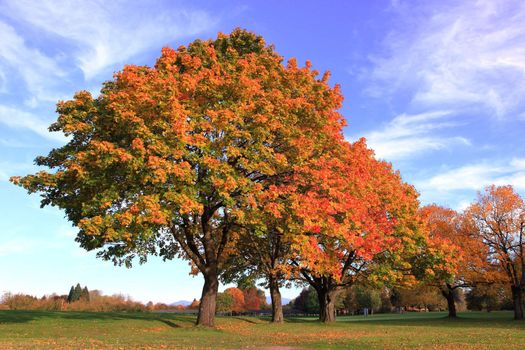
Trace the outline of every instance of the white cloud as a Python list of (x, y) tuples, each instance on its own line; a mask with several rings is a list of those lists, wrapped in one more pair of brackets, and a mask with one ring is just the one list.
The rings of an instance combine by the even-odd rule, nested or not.
[(0, 7), (5, 14), (18, 21), (23, 21), (42, 30), (68, 40), (74, 47), (73, 57), (88, 80), (113, 64), (127, 62), (131, 57), (148, 49), (159, 47), (187, 35), (194, 35), (208, 29), (216, 23), (205, 11), (184, 9), (172, 2), (166, 3), (173, 8), (169, 10), (159, 8), (160, 2), (120, 1), (67, 1), (45, 0), (40, 1), (20, 0), (7, 0)]
[(409, 93), (412, 108), (425, 111), (444, 108), (457, 110), (470, 109), (479, 113), (501, 117), (514, 116), (525, 110), (525, 87), (522, 83), (525, 77), (525, 1), (487, 1), (459, 1), (454, 6), (433, 4), (428, 6), (398, 5), (394, 6), (404, 24), (389, 34), (385, 41), (386, 53), (372, 57), (373, 69), (366, 75), (374, 82), (370, 89), (371, 94), (391, 97), (397, 93)]
[(27, 129), (45, 138), (63, 143), (67, 142), (67, 138), (62, 133), (56, 132), (48, 132), (49, 123), (41, 119), (30, 113), (14, 108), (0, 105), (0, 123), (12, 128)]
[(446, 137), (436, 135), (436, 131), (458, 125), (458, 123), (450, 121), (451, 114), (446, 111), (431, 112), (412, 115), (403, 114), (394, 118), (379, 130), (373, 131), (365, 135), (368, 145), (375, 151), (376, 155), (380, 158), (391, 160), (400, 159), (433, 150), (445, 149), (457, 145), (470, 145), (469, 141), (465, 138), (461, 137)]
[(511, 185), (520, 190), (525, 190), (525, 158), (515, 158), (507, 162), (499, 161), (486, 161), (454, 168), (420, 181), (416, 182), (416, 187), (422, 191), (449, 192), (471, 190), (478, 191), (491, 184), (500, 185)]
[(15, 82), (10, 83), (7, 77), (13, 76), (13, 72), (20, 75), (25, 84), (27, 89), (36, 98), (40, 100), (52, 101), (56, 101), (58, 95), (56, 92), (60, 79), (64, 77), (65, 73), (54, 59), (47, 56), (37, 49), (31, 48), (27, 45), (25, 41), (15, 30), (12, 26), (0, 21), (0, 36), (2, 39), (0, 42), (0, 92), (6, 93), (9, 87), (14, 88)]

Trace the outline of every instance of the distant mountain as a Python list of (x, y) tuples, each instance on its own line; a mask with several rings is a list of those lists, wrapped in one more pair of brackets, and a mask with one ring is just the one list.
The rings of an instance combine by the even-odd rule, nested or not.
[(170, 306), (175, 306), (179, 305), (186, 306), (190, 305), (193, 302), (191, 301), (184, 300), (180, 300), (170, 304)]
[[(287, 298), (282, 298), (282, 305), (286, 305), (292, 300)], [(271, 296), (266, 296), (266, 300), (267, 304), (271, 305)]]

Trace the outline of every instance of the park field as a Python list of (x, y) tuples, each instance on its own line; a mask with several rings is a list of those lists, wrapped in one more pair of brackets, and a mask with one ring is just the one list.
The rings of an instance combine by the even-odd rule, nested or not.
[(324, 325), (311, 318), (291, 318), (281, 325), (271, 325), (264, 319), (244, 317), (218, 317), (216, 329), (207, 329), (193, 326), (194, 316), (162, 313), (99, 313), (77, 312), (11, 311), (0, 311), (0, 349), (237, 349), (294, 350), (318, 348), (323, 349), (525, 349), (525, 322), (513, 321), (511, 312), (475, 313), (460, 313), (460, 319), (448, 320), (445, 313), (418, 313), (375, 315), (366, 318), (362, 316), (340, 317), (336, 324)]

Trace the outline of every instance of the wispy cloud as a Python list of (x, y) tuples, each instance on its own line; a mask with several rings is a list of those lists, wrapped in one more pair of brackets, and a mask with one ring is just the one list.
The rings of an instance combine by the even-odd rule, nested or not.
[(0, 105), (0, 123), (12, 128), (27, 129), (45, 138), (63, 143), (67, 141), (67, 139), (62, 133), (54, 132), (49, 132), (48, 129), (50, 123), (43, 120), (37, 117), (33, 114), (16, 108)]
[(369, 133), (365, 135), (370, 147), (375, 150), (377, 157), (390, 160), (401, 159), (433, 150), (445, 149), (454, 145), (470, 145), (468, 139), (461, 137), (448, 137), (436, 135), (436, 131), (458, 125), (458, 123), (450, 120), (451, 114), (447, 111), (438, 111), (411, 115), (403, 114), (396, 117), (386, 124), (380, 129)]
[(465, 165), (460, 167), (450, 169), (426, 179), (416, 182), (416, 187), (424, 191), (447, 192), (462, 191), (467, 190), (474, 191), (481, 190), (486, 186), (491, 184), (502, 185), (511, 185), (520, 190), (525, 190), (525, 158), (515, 158), (506, 162), (502, 161), (498, 162), (488, 161)]
[[(34, 172), (38, 168), (31, 162), (24, 163), (22, 162), (16, 162), (0, 161), (0, 182), (6, 181), (7, 182), (11, 176), (20, 175), (29, 172)], [(39, 202), (36, 202), (35, 207), (38, 207)], [(39, 198), (33, 197), (37, 201)]]
[(398, 93), (410, 95), (412, 108), (423, 111), (446, 108), (451, 109), (474, 109), (477, 113), (492, 115), (498, 117), (511, 117), (525, 110), (525, 62), (525, 2), (521, 1), (460, 1), (453, 5), (436, 3), (420, 6), (398, 1), (394, 7), (400, 17), (401, 26), (390, 33), (385, 40), (385, 52), (372, 57), (373, 68), (367, 75), (373, 82), (369, 90), (371, 94), (392, 97)]
[(12, 26), (0, 21), (0, 91), (5, 93), (10, 88), (14, 89), (19, 82), (9, 81), (8, 77), (20, 76), (25, 84), (25, 88), (31, 93), (33, 97), (40, 100), (55, 101), (57, 97), (58, 82), (65, 76), (65, 73), (57, 61), (34, 48), (29, 47), (25, 41), (16, 31)]
[[(69, 41), (74, 48), (73, 57), (88, 80), (115, 63), (125, 63), (131, 57), (148, 49), (159, 47), (185, 36), (198, 34), (212, 27), (217, 21), (206, 12), (183, 7), (175, 2), (162, 3), (158, 1), (149, 2), (133, 1), (67, 1), (43, 0), (38, 2), (26, 0), (6, 0), (0, 8), (3, 12), (15, 20), (24, 22)], [(171, 9), (161, 8), (161, 5), (171, 5)]]

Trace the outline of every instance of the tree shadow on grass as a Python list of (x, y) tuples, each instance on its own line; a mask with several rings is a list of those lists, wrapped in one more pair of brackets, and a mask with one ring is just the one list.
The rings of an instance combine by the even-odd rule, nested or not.
[(174, 314), (162, 313), (138, 313), (116, 312), (82, 312), (48, 311), (34, 311), (12, 310), (0, 311), (0, 324), (15, 323), (25, 323), (37, 320), (43, 319), (58, 320), (56, 319), (73, 320), (82, 320), (105, 321), (134, 320), (160, 322), (172, 328), (181, 328), (194, 323), (194, 318)]
[(299, 323), (316, 324), (321, 324), (321, 323), (317, 317), (286, 317), (286, 315), (284, 319), (285, 323)]
[[(395, 314), (377, 314), (366, 317), (362, 316), (341, 316), (337, 318), (337, 322), (330, 324), (326, 324), (327, 327), (347, 327), (353, 325), (359, 326), (360, 325), (377, 326), (394, 327), (398, 326), (403, 327), (441, 327), (448, 328), (452, 327), (463, 328), (473, 327), (480, 328), (510, 328), (525, 329), (525, 322), (512, 320), (512, 312), (495, 312), (488, 314), (485, 312), (470, 312), (460, 313), (458, 318), (452, 319), (447, 317), (447, 313), (441, 312), (439, 313), (417, 313)], [(285, 317), (285, 323), (296, 323), (314, 325), (323, 325), (316, 317)]]
[(446, 313), (410, 314), (403, 314), (398, 316), (390, 314), (382, 315), (381, 314), (359, 319), (356, 317), (343, 318), (337, 322), (348, 324), (350, 323), (361, 324), (392, 326), (429, 327), (444, 327), (448, 328), (452, 327), (465, 328), (469, 327), (484, 328), (510, 328), (514, 327), (519, 328), (525, 328), (525, 322), (512, 320), (512, 314), (508, 312), (503, 312), (490, 314), (473, 312), (467, 312), (465, 313), (460, 313), (457, 318), (451, 318), (447, 317)]
[[(525, 329), (525, 321), (512, 321), (512, 312), (488, 313), (460, 313), (458, 319), (449, 319), (445, 313), (413, 314), (377, 314), (366, 318), (362, 316), (339, 317), (336, 323), (325, 326), (346, 327), (353, 325), (361, 325), (394, 327), (398, 326), (403, 327), (448, 327), (466, 328), (470, 327), (483, 328), (508, 328)], [(8, 324), (25, 323), (42, 319), (55, 320), (119, 321), (132, 320), (160, 322), (172, 328), (186, 328), (193, 327), (195, 323), (195, 316), (173, 313), (158, 313), (150, 312), (138, 313), (116, 312), (77, 312), (0, 310), (0, 324)], [(322, 325), (316, 317), (286, 317), (285, 322), (289, 324)], [(256, 319), (237, 317), (232, 317), (232, 319), (253, 324), (261, 324), (266, 322), (260, 322)]]
[(230, 318), (233, 319), (238, 320), (252, 324), (261, 324), (264, 322), (257, 322), (260, 320), (256, 319), (252, 319), (244, 317), (238, 316), (234, 316)]

